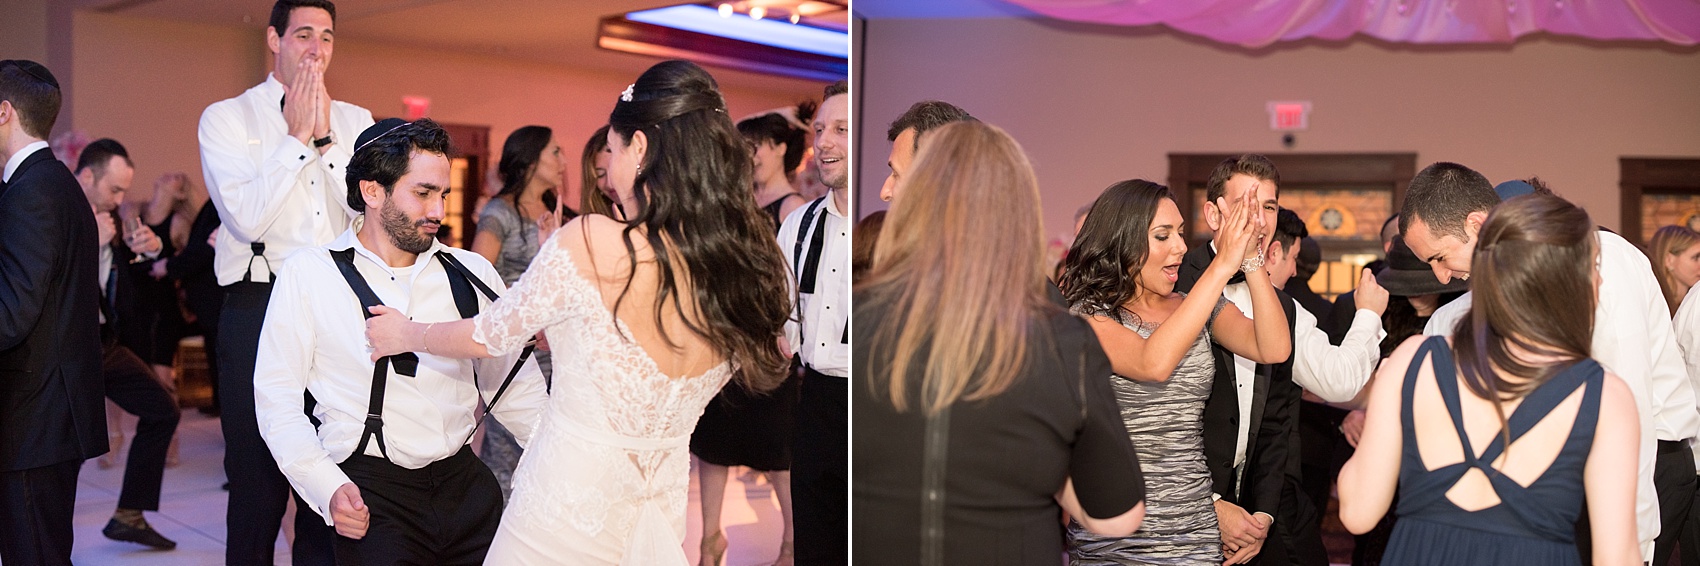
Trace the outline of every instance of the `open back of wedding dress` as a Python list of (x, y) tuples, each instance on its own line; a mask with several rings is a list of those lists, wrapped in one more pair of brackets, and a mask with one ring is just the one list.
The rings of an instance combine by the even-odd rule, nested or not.
[(569, 229), (544, 244), (528, 270), (509, 292), (476, 320), (473, 337), (496, 355), (517, 350), (540, 329), (544, 331), (555, 357), (552, 393), (540, 423), (513, 476), (513, 492), (488, 555), (486, 564), (593, 564), (674, 565), (687, 563), (683, 548), (689, 477), (688, 439), (704, 408), (731, 376), (731, 365), (724, 362), (695, 377), (671, 377), (666, 375), (604, 303), (599, 287), (579, 271), (571, 252), (558, 241)]

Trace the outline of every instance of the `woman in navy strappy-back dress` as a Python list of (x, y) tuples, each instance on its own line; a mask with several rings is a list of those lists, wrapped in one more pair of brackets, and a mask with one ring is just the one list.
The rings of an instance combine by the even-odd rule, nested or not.
[(1575, 525), (1586, 500), (1594, 565), (1641, 565), (1634, 518), (1638, 418), (1629, 387), (1589, 357), (1598, 275), (1596, 229), (1584, 211), (1555, 196), (1533, 194), (1500, 204), (1479, 229), (1472, 264), (1473, 309), (1450, 340), (1436, 336), (1410, 338), (1384, 364), (1374, 380), (1362, 442), (1339, 476), (1340, 520), (1353, 532), (1368, 531), (1387, 511), (1399, 486), (1399, 518), (1382, 563), (1388, 566), (1412, 564), (1482, 565), (1580, 565)]

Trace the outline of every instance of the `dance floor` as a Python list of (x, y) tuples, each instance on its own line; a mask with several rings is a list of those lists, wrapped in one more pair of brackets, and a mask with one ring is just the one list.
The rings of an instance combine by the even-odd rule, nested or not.
[[(156, 551), (134, 544), (111, 541), (100, 535), (116, 504), (122, 480), (122, 464), (102, 470), (94, 459), (85, 464), (80, 474), (75, 521), (74, 562), (79, 565), (195, 566), (223, 564), (227, 494), (221, 487), (225, 480), (222, 468), (223, 444), (218, 420), (186, 409), (180, 427), (180, 464), (165, 471), (161, 511), (147, 513), (147, 519), (159, 532), (179, 543), (174, 551)], [(736, 566), (767, 564), (777, 556), (782, 534), (778, 505), (764, 477), (735, 467), (727, 489), (723, 526), (731, 543), (725, 564)], [(701, 534), (697, 484), (693, 473), (685, 550), (694, 565)], [(289, 549), (280, 535), (276, 560), (279, 565), (289, 565)], [(134, 431), (134, 420), (132, 416), (124, 428)]]

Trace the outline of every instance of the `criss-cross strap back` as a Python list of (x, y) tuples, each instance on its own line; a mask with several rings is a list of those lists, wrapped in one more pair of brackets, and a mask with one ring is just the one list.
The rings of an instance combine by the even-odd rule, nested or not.
[[(1574, 362), (1526, 395), (1507, 419), (1507, 427), (1478, 455), (1464, 426), (1456, 361), (1443, 337), (1436, 336), (1426, 339), (1412, 359), (1404, 378), (1402, 403), (1403, 461), (1400, 477), (1399, 515), (1510, 535), (1539, 538), (1562, 543), (1574, 543), (1574, 526), (1582, 507), (1581, 477), (1594, 437), (1604, 376), (1603, 368), (1591, 358)], [(1569, 432), (1556, 458), (1526, 487), (1492, 465), (1507, 449), (1507, 435), (1512, 445), (1542, 422), (1554, 410), (1580, 388), (1585, 388)], [(1463, 461), (1429, 470), (1425, 467), (1418, 446), (1413, 405), (1418, 375), (1425, 359), (1432, 359), (1433, 377), (1462, 447)], [(1468, 512), (1446, 495), (1471, 469), (1484, 473), (1500, 503)]]

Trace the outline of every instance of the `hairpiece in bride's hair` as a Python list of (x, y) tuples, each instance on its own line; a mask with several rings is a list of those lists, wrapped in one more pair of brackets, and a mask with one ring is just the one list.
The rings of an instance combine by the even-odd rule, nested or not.
[(628, 85), (622, 93), (619, 99), (624, 102), (632, 102), (635, 84), (636, 83)]

